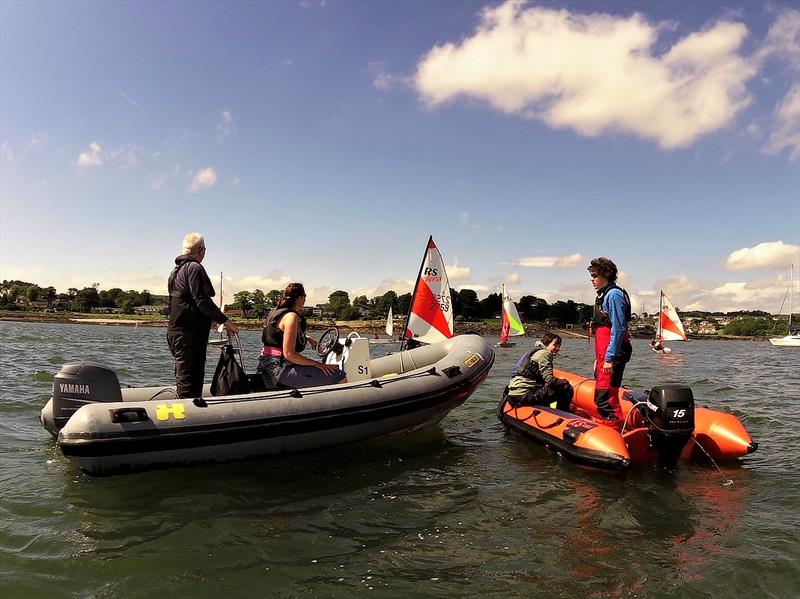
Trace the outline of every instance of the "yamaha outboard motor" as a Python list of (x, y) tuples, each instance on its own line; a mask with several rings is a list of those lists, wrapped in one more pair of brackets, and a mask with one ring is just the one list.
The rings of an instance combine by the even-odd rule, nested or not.
[(650, 437), (651, 444), (657, 453), (657, 462), (659, 466), (673, 470), (682, 451), (694, 432), (694, 400), (691, 388), (683, 385), (664, 385), (654, 387), (650, 392), (648, 398), (649, 405)]
[(116, 373), (107, 367), (97, 363), (88, 361), (65, 364), (53, 379), (53, 412), (55, 427), (60, 430), (77, 410), (84, 405), (96, 402), (122, 402), (121, 388)]

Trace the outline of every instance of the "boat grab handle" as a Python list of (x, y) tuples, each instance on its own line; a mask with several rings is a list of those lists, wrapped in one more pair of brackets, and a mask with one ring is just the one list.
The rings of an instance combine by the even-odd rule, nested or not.
[(112, 423), (117, 423), (140, 422), (146, 421), (150, 420), (144, 407), (131, 407), (129, 408), (109, 409)]
[(461, 374), (461, 370), (458, 365), (454, 365), (443, 369), (442, 372), (449, 378), (453, 378)]
[(543, 412), (540, 410), (534, 409), (531, 417), (532, 417), (541, 430), (546, 430), (552, 428), (561, 424), (564, 422), (564, 418), (559, 417), (553, 422), (548, 425), (543, 425), (539, 424), (537, 416)]

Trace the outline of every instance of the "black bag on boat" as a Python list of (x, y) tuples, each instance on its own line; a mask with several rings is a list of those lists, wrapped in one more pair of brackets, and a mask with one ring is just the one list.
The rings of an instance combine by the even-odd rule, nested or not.
[(248, 378), (242, 366), (236, 361), (233, 346), (227, 343), (222, 349), (220, 356), (212, 381), (210, 390), (212, 396), (221, 396), (242, 394), (250, 392), (250, 387)]

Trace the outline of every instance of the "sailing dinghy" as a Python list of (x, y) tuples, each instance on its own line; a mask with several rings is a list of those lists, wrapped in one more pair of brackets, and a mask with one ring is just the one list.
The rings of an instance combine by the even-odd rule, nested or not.
[(393, 336), (393, 315), (392, 308), (390, 305), (388, 312), (386, 324), (385, 331), (389, 338), (382, 338), (375, 334), (373, 338), (369, 339), (369, 344), (386, 344), (395, 343), (396, 341)]
[(521, 336), (525, 334), (525, 330), (522, 323), (515, 305), (508, 294), (504, 283), (502, 283), (501, 291), (502, 303), (502, 325), (499, 343), (496, 346), (506, 348), (513, 347), (517, 344), (508, 341), (510, 336)]
[(435, 343), (453, 337), (453, 313), (449, 283), (441, 255), (431, 236), (428, 241), (416, 282), (404, 329), (402, 347), (408, 347), (410, 340), (415, 347), (418, 343)]
[(663, 345), (664, 341), (688, 340), (683, 325), (677, 312), (673, 305), (667, 296), (662, 290), (660, 294), (660, 303), (657, 332), (656, 336), (651, 342), (651, 349), (658, 353), (668, 354), (672, 352), (670, 348)]
[(788, 330), (788, 334), (782, 337), (774, 338), (769, 338), (770, 345), (781, 347), (800, 347), (800, 330), (792, 324), (792, 296), (794, 284), (793, 281), (793, 264), (790, 269), (790, 284), (788, 292), (789, 300)]

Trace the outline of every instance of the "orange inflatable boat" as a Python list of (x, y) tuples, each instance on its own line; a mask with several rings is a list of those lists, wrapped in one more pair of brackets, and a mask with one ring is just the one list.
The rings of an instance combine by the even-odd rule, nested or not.
[(504, 424), (579, 463), (598, 468), (620, 470), (637, 463), (656, 463), (667, 468), (673, 468), (679, 459), (687, 460), (697, 456), (708, 456), (716, 461), (733, 460), (755, 451), (758, 447), (735, 415), (695, 406), (691, 388), (681, 385), (657, 386), (644, 394), (622, 387), (618, 396), (624, 418), (621, 432), (602, 423), (594, 403), (595, 380), (556, 369), (555, 376), (568, 380), (573, 388), (572, 412), (563, 412), (547, 406), (512, 406), (504, 395), (498, 408), (498, 417)]

